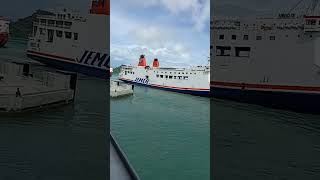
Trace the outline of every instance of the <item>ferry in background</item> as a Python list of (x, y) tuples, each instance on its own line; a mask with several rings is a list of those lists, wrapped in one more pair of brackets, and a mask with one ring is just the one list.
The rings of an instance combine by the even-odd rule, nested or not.
[(283, 109), (287, 109), (301, 112), (316, 113), (320, 113), (319, 107), (320, 97), (320, 16), (316, 14), (315, 8), (319, 6), (319, 0), (312, 1), (313, 6), (309, 6), (308, 11), (300, 15), (291, 12), (283, 14), (270, 18), (253, 18), (213, 19), (211, 22), (211, 41), (212, 66), (213, 66), (211, 86), (213, 97), (263, 105)]
[(88, 15), (83, 16), (77, 11), (66, 9), (62, 9), (47, 15), (38, 15), (33, 23), (33, 31), (28, 43), (27, 56), (44, 64), (60, 69), (84, 74), (101, 78), (109, 78), (111, 73), (110, 68), (110, 4), (109, 0), (101, 0), (97, 1), (93, 1)]
[(160, 67), (159, 59), (154, 59), (152, 67), (148, 66), (145, 56), (141, 54), (139, 61), (138, 66), (134, 67), (132, 66), (122, 65), (120, 70), (119, 79), (126, 82), (160, 89), (182, 93), (201, 96), (210, 96), (210, 66), (200, 66), (189, 68), (168, 68)]
[(0, 47), (6, 46), (4, 45), (8, 42), (9, 38), (9, 28), (10, 22), (9, 20), (5, 18), (0, 16)]

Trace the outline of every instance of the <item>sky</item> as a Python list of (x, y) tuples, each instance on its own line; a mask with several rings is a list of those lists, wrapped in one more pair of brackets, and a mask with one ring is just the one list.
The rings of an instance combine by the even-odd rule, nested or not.
[(158, 58), (161, 67), (184, 67), (196, 65), (204, 65), (208, 62), (210, 42), (210, 0), (111, 0), (111, 66), (114, 67), (124, 64), (137, 66), (140, 54), (146, 55), (147, 63), (151, 64), (154, 58)]
[[(158, 58), (161, 66), (168, 66), (175, 67), (197, 65), (202, 65), (207, 63), (209, 54), (210, 40), (209, 26), (210, 18), (210, 3), (216, 13), (224, 15), (241, 14), (251, 15), (257, 11), (268, 11), (271, 9), (277, 11), (279, 7), (291, 7), (300, 0), (272, 0), (268, 1), (258, 0), (210, 0), (193, 0), (111, 0), (111, 41), (111, 63), (112, 67), (118, 66), (122, 64), (129, 64), (136, 65), (141, 54), (145, 54), (149, 65), (154, 58)], [(67, 7), (79, 10), (86, 13), (92, 0), (30, 0), (26, 1), (18, 0), (11, 0), (2, 2), (0, 9), (0, 14), (14, 20), (25, 17), (30, 15), (38, 9), (47, 9), (59, 7)]]

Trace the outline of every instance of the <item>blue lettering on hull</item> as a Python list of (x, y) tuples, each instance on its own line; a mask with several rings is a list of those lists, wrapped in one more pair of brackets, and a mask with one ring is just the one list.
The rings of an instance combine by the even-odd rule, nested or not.
[(96, 66), (100, 68), (102, 67), (103, 68), (109, 69), (110, 67), (110, 56), (108, 54), (104, 53), (90, 51), (86, 50), (83, 54), (80, 59), (76, 58), (76, 61), (81, 64)]

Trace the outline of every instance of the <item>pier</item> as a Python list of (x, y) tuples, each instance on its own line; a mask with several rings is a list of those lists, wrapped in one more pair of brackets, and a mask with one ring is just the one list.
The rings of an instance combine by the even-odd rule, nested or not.
[(125, 96), (132, 95), (134, 91), (134, 85), (124, 83), (120, 81), (111, 80), (110, 83), (110, 97), (116, 98), (114, 97), (120, 97)]
[(42, 108), (47, 106), (61, 104), (67, 104), (73, 101), (74, 97), (75, 87), (76, 86), (71, 83), (74, 78), (74, 76), (56, 72), (40, 71), (31, 72), (31, 68), (29, 64), (4, 63), (0, 63), (0, 112), (18, 112)]

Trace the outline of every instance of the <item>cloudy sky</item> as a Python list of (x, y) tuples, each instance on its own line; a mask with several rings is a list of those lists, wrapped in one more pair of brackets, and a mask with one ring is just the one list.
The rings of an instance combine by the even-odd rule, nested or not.
[(111, 0), (111, 65), (114, 67), (123, 64), (137, 65), (140, 54), (145, 54), (148, 62), (151, 63), (154, 58), (158, 58), (161, 66), (187, 66), (199, 64), (206, 64), (209, 56), (209, 38), (210, 30), (209, 26), (210, 20), (210, 0)]
[[(123, 64), (129, 64), (136, 65), (140, 54), (146, 54), (149, 64), (153, 58), (158, 58), (162, 66), (186, 66), (200, 64), (206, 64), (209, 53), (209, 32), (210, 0), (111, 0), (111, 63), (113, 67)], [(60, 7), (67, 7), (77, 9), (83, 12), (87, 12), (91, 0), (30, 0), (26, 1), (18, 0), (11, 0), (2, 2), (0, 9), (0, 14), (9, 17), (13, 20), (31, 15), (36, 9), (46, 9)], [(272, 10), (277, 11), (280, 9), (291, 7), (300, 0), (272, 0), (268, 1), (258, 0), (212, 0), (211, 6), (215, 4), (214, 13), (224, 15), (236, 15), (245, 14), (249, 15), (254, 14), (258, 11), (268, 11)]]

